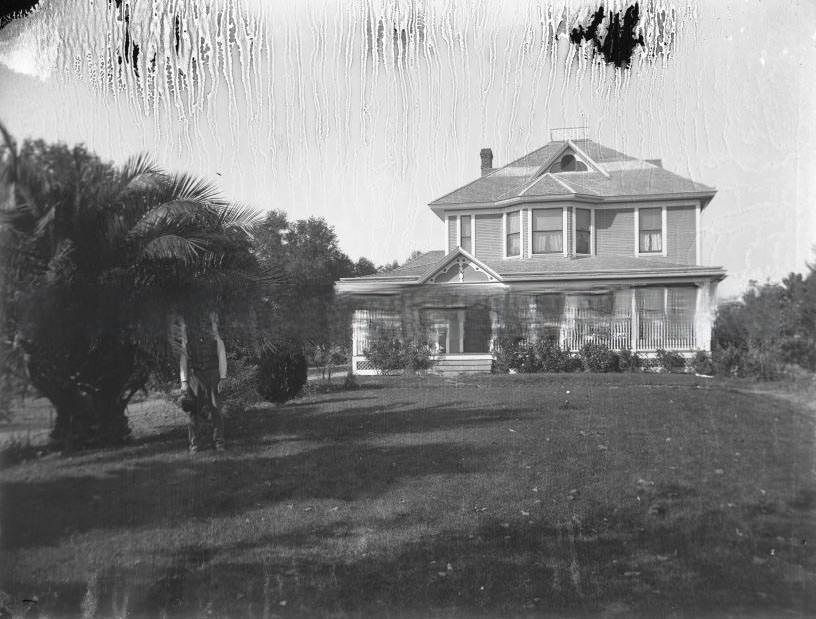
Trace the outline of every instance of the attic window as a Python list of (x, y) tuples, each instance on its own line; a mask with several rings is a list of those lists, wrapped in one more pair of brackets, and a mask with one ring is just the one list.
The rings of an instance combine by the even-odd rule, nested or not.
[(560, 172), (587, 171), (587, 166), (582, 162), (577, 160), (573, 154), (567, 153), (557, 162), (551, 167), (550, 171), (555, 173)]

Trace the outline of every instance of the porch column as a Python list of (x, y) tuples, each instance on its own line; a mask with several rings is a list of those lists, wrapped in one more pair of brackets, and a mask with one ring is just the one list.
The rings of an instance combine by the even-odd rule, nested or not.
[(495, 353), (495, 342), (499, 335), (499, 315), (497, 309), (497, 304), (495, 298), (490, 298), (490, 307), (489, 314), (491, 326), (491, 335), (489, 345), (489, 350), (491, 353)]
[(697, 294), (695, 312), (695, 345), (698, 350), (710, 351), (713, 320), (713, 314), (712, 299), (717, 285), (707, 280), (697, 285)]
[(630, 324), (630, 349), (634, 352), (638, 350), (639, 330), (639, 324), (637, 312), (636, 291), (635, 287), (630, 289), (631, 295)]

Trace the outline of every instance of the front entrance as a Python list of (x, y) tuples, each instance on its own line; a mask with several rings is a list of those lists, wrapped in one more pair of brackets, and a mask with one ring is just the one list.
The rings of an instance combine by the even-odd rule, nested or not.
[(488, 310), (480, 306), (465, 308), (422, 309), (422, 317), (428, 337), (429, 343), (436, 354), (449, 355), (475, 353), (488, 353), (490, 349), (491, 331), (491, 322)]

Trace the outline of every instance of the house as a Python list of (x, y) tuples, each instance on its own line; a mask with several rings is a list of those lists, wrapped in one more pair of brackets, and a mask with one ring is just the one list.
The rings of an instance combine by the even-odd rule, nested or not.
[(364, 354), (372, 335), (382, 329), (403, 340), (429, 342), (441, 371), (489, 371), (496, 346), (508, 340), (555, 338), (563, 349), (578, 351), (586, 342), (601, 342), (616, 350), (629, 349), (651, 359), (660, 348), (689, 356), (710, 348), (713, 300), (718, 282), (726, 276), (722, 268), (702, 265), (701, 227), (705, 210), (715, 195), (715, 189), (665, 170), (658, 159), (640, 160), (587, 139), (556, 139), (503, 167), (494, 167), (491, 149), (481, 149), (481, 175), (476, 180), (431, 202), (428, 206), (440, 221), (442, 250), (427, 252), (390, 272), (339, 280), (336, 292), (353, 304), (353, 371), (362, 375), (374, 371)]

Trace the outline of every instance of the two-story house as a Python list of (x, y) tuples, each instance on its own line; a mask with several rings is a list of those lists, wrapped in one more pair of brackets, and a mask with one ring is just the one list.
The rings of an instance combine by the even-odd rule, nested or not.
[(437, 355), (437, 367), (444, 371), (490, 371), (493, 349), (500, 341), (549, 337), (557, 339), (563, 349), (578, 351), (585, 342), (602, 342), (614, 349), (629, 349), (651, 358), (660, 348), (688, 355), (710, 348), (713, 299), (717, 282), (726, 277), (723, 268), (702, 266), (701, 227), (704, 213), (716, 190), (663, 169), (660, 160), (640, 160), (585, 139), (553, 141), (505, 166), (494, 169), (491, 149), (481, 150), (481, 177), (428, 204), (441, 223), (443, 250), (427, 252), (391, 272), (339, 280), (336, 291), (353, 302), (353, 371), (361, 374), (373, 371), (364, 354), (373, 331), (383, 329), (404, 340), (428, 341)]

